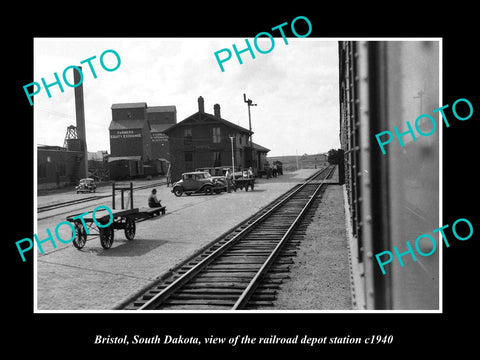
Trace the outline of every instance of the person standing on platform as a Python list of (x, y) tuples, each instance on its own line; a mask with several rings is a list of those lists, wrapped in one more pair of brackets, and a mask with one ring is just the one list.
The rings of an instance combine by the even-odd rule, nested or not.
[(167, 173), (166, 177), (167, 187), (172, 184), (171, 177), (171, 164), (169, 164), (168, 167)]
[(228, 168), (225, 174), (227, 188), (227, 192), (230, 193), (231, 193), (231, 186), (232, 188), (231, 179), (231, 175), (229, 170)]

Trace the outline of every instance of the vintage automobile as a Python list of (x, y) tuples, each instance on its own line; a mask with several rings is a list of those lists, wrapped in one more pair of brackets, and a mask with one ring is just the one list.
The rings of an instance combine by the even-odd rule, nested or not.
[(211, 176), (209, 172), (203, 171), (198, 171), (194, 172), (190, 172), (182, 174), (182, 179), (173, 184), (172, 192), (178, 197), (185, 193), (186, 195), (190, 195), (194, 193), (201, 193), (210, 194), (215, 193), (217, 194), (225, 190), (226, 186), (225, 183), (218, 181)]
[(80, 179), (79, 184), (75, 189), (76, 189), (77, 194), (81, 192), (83, 193), (86, 192), (96, 192), (96, 185), (93, 178), (85, 178), (84, 179)]
[(224, 167), (206, 167), (204, 168), (198, 168), (194, 170), (197, 172), (207, 172), (210, 174), (212, 179), (218, 181), (216, 182), (222, 183), (225, 187), (225, 192), (226, 190), (226, 186), (227, 182), (225, 174), (227, 172), (228, 168)]

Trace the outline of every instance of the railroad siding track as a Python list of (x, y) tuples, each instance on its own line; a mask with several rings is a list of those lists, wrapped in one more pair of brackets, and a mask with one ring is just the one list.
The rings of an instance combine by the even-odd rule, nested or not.
[[(320, 194), (324, 188), (317, 190), (321, 185), (315, 178), (329, 178), (334, 168), (327, 168), (312, 177), (313, 181), (293, 189), (274, 204), (270, 206), (258, 215), (213, 245), (194, 259), (177, 270), (171, 277), (156, 285), (125, 306), (124, 310), (141, 309), (186, 310), (255, 308), (274, 305), (277, 293), (283, 281), (288, 277), (289, 270), (312, 215), (321, 198)], [(310, 211), (303, 210), (310, 200)], [(319, 193), (312, 199), (313, 192)], [(301, 220), (298, 216), (302, 213)]]
[(64, 207), (68, 206), (96, 200), (109, 196), (90, 196), (84, 198), (66, 201), (47, 205), (43, 206), (37, 208), (37, 212), (39, 213)]
[[(42, 206), (37, 208), (37, 213), (40, 213), (60, 208), (92, 201), (99, 200), (105, 198), (112, 197), (111, 193), (107, 195), (95, 195), (67, 201)], [(132, 188), (135, 190), (139, 190), (162, 185), (166, 184), (166, 182), (158, 182), (158, 183), (143, 185)]]

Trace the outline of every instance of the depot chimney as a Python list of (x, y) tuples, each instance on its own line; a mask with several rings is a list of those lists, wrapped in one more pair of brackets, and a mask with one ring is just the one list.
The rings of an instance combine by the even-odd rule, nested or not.
[(201, 95), (198, 99), (198, 102), (199, 112), (203, 113), (204, 111), (204, 100), (202, 96)]
[(214, 116), (220, 118), (221, 118), (220, 107), (220, 105), (219, 104), (215, 104), (214, 107)]

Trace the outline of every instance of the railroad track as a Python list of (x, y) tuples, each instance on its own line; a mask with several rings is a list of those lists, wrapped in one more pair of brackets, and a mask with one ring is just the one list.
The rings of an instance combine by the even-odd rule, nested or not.
[(283, 279), (288, 276), (288, 271), (299, 242), (298, 235), (304, 233), (306, 227), (301, 224), (309, 209), (326, 187), (325, 180), (331, 177), (335, 167), (330, 166), (317, 173), (304, 183), (296, 187), (241, 226), (174, 272), (172, 276), (146, 290), (122, 307), (126, 310), (189, 310), (212, 309), (234, 310), (271, 305), (277, 291)]
[(56, 203), (39, 207), (37, 208), (37, 212), (39, 213), (43, 212), (73, 205), (105, 198), (112, 195), (105, 195), (101, 196), (91, 196), (79, 199)]

